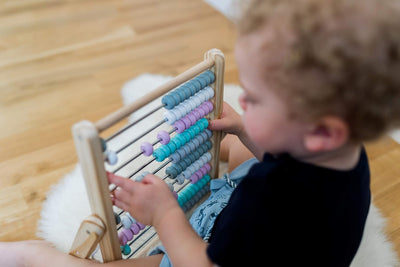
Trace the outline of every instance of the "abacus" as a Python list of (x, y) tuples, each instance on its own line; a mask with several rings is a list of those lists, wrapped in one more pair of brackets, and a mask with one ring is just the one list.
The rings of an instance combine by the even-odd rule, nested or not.
[[(165, 180), (173, 191), (181, 207), (187, 211), (206, 194), (209, 180), (218, 176), (219, 153), (219, 144), (222, 137), (222, 132), (212, 132), (207, 129), (208, 121), (220, 117), (222, 110), (224, 70), (224, 55), (218, 49), (212, 49), (205, 53), (203, 61), (172, 79), (131, 104), (123, 107), (94, 123), (87, 121), (78, 122), (73, 127), (73, 136), (87, 191), (92, 214), (82, 222), (69, 254), (88, 259), (99, 243), (102, 260), (106, 262), (143, 255), (144, 251), (157, 239), (154, 229), (136, 222), (133, 215), (113, 208), (109, 193), (116, 188), (108, 184), (106, 169), (116, 163), (117, 155), (129, 147), (133, 147), (129, 153), (134, 156), (118, 165), (112, 172), (121, 171), (125, 168), (133, 168), (128, 175), (120, 175), (140, 181), (146, 174), (146, 169), (153, 168), (149, 171)], [(145, 107), (153, 104), (161, 98), (161, 102), (129, 124), (103, 140), (100, 134), (132, 114), (138, 113)], [(108, 146), (115, 138), (136, 125), (143, 132), (115, 151), (110, 150)], [(154, 125), (148, 126), (145, 121), (149, 117), (158, 112), (164, 112), (161, 120)], [(159, 130), (153, 142), (145, 141), (138, 145), (139, 140), (149, 140), (149, 136), (162, 127), (166, 130)], [(135, 161), (144, 157), (145, 163), (138, 166)], [(150, 167), (156, 163), (158, 167)], [(136, 244), (135, 249), (130, 247)]]

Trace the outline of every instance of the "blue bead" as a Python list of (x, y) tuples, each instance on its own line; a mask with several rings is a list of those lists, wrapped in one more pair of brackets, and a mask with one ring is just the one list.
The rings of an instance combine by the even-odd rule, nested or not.
[(204, 77), (200, 76), (196, 77), (196, 78), (201, 84), (202, 88), (203, 88), (207, 86), (207, 81)]
[(200, 91), (202, 88), (202, 86), (200, 82), (199, 82), (196, 78), (192, 80), (192, 82), (196, 89), (196, 92)]
[(209, 70), (206, 71), (202, 74), (204, 74), (210, 78), (210, 80), (209, 84), (213, 83), (215, 80), (215, 76), (213, 72)]
[(162, 103), (163, 104), (164, 104), (166, 109), (171, 109), (176, 106), (174, 98), (173, 99), (172, 95), (168, 94), (164, 96), (161, 101)]
[(186, 98), (184, 99), (188, 99), (191, 95), (192, 97), (192, 93), (191, 93), (192, 91), (190, 87), (186, 84), (185, 84), (180, 87), (182, 91), (183, 93), (184, 91)]
[(174, 91), (170, 93), (172, 97), (174, 100), (175, 106), (179, 104), (181, 101), (180, 95), (175, 91)]
[(175, 92), (179, 95), (180, 101), (181, 102), (182, 102), (187, 99), (185, 90), (183, 90), (185, 89), (181, 87), (175, 90)]
[(187, 87), (188, 89), (189, 87), (190, 95), (193, 96), (197, 91), (196, 87), (192, 81), (190, 81), (185, 84)]

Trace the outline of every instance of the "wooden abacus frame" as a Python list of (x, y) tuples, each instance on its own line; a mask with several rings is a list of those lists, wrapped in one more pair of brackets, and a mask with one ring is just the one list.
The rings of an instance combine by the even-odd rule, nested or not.
[[(70, 254), (84, 258), (88, 258), (99, 242), (103, 258), (103, 262), (108, 262), (122, 259), (121, 252), (112, 205), (107, 177), (99, 133), (107, 129), (152, 101), (174, 89), (181, 84), (195, 77), (204, 71), (209, 69), (213, 71), (215, 75), (215, 79), (214, 83), (210, 85), (214, 90), (214, 96), (211, 101), (214, 105), (214, 110), (209, 115), (210, 119), (219, 118), (222, 112), (224, 77), (224, 66), (225, 62), (223, 53), (217, 49), (212, 49), (205, 53), (203, 61), (164, 84), (160, 86), (153, 91), (131, 104), (123, 107), (94, 123), (87, 121), (83, 121), (76, 123), (73, 127), (73, 135), (78, 156), (85, 182), (92, 214), (89, 218), (82, 223), (74, 242)], [(222, 132), (214, 132), (212, 139), (213, 146), (211, 152), (212, 158), (210, 176), (214, 178), (218, 177), (219, 155), (219, 146), (222, 136)]]

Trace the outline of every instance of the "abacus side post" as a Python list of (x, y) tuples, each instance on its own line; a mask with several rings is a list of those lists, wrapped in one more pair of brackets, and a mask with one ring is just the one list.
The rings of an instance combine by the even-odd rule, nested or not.
[(110, 229), (116, 229), (116, 225), (111, 202), (106, 172), (104, 166), (104, 161), (100, 141), (97, 130), (93, 123), (86, 121), (81, 121), (73, 126), (73, 135), (78, 156), (85, 182), (90, 205), (93, 214), (99, 216), (104, 223), (105, 227), (104, 237), (100, 240), (100, 246), (104, 263), (107, 262), (118, 260), (122, 258), (117, 232)]
[[(204, 57), (206, 60), (210, 60), (214, 61), (214, 65), (212, 68), (215, 74), (216, 78), (212, 86), (215, 93), (212, 101), (214, 105), (214, 109), (210, 116), (210, 120), (220, 118), (222, 112), (223, 104), (224, 78), (224, 73), (225, 61), (224, 54), (218, 49), (211, 49), (205, 53)], [(219, 178), (220, 143), (222, 138), (222, 131), (214, 131), (212, 139), (213, 145), (211, 152), (212, 156), (212, 167), (210, 173), (211, 178)]]

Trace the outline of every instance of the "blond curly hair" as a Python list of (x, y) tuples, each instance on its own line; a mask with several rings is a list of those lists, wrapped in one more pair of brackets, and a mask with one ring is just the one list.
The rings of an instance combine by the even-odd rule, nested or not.
[[(350, 132), (350, 140), (355, 141), (366, 141), (374, 139), (391, 129), (400, 126), (400, 1), (384, 0), (255, 0), (250, 2), (237, 23), (240, 38), (255, 32), (262, 34), (264, 29), (274, 30), (280, 33), (274, 41), (279, 43), (274, 47), (285, 51), (284, 56), (271, 68), (266, 67), (265, 75), (280, 85), (279, 90), (287, 99), (292, 111), (295, 115), (312, 120), (327, 115), (339, 116), (347, 122)], [(274, 54), (269, 45), (265, 45), (265, 50), (260, 52)], [(284, 35), (291, 36), (287, 39)]]

